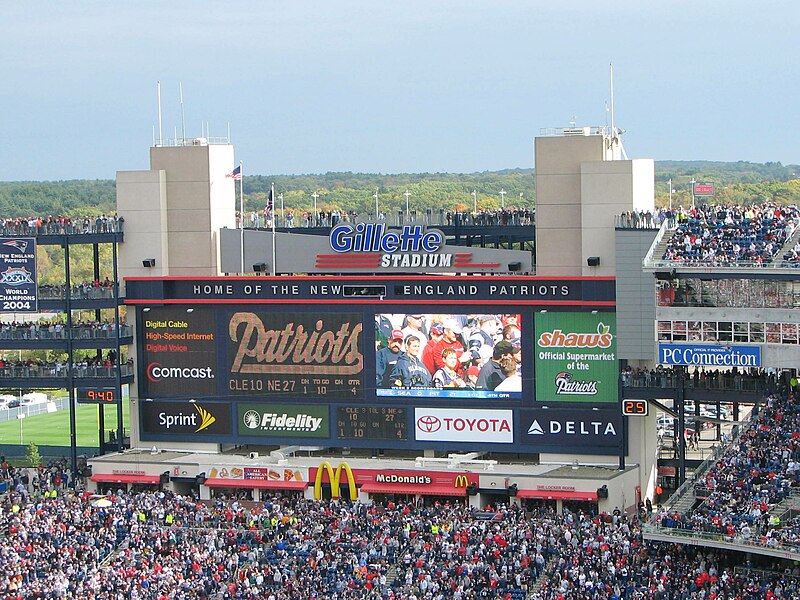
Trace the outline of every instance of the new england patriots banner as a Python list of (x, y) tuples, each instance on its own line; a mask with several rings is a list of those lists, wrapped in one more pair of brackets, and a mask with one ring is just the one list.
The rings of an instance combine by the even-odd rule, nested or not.
[(38, 311), (36, 272), (36, 238), (0, 238), (0, 312), (29, 312), (34, 313)]

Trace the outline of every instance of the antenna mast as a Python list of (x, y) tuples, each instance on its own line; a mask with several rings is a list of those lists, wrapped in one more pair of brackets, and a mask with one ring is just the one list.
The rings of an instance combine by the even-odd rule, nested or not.
[(180, 102), (181, 115), (182, 127), (182, 140), (183, 140), (182, 144), (185, 143), (186, 136), (184, 108), (182, 86), (182, 82), (179, 82)]
[(158, 113), (158, 145), (163, 147), (162, 119), (161, 91), (160, 81), (157, 81), (157, 91)]
[(613, 68), (613, 63), (610, 63), (610, 109), (611, 127), (611, 131), (612, 137), (616, 135), (614, 120), (614, 91)]

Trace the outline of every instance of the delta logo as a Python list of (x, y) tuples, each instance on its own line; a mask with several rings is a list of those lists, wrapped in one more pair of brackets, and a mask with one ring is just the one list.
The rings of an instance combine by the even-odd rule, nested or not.
[(560, 329), (542, 333), (536, 342), (539, 348), (599, 348), (603, 349), (610, 348), (612, 344), (614, 336), (610, 331), (610, 327), (601, 322), (597, 326), (597, 333), (565, 333)]

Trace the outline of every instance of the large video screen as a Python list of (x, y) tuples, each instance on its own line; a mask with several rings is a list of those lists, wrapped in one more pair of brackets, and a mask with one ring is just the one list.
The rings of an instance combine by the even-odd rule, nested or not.
[(523, 387), (521, 368), (522, 355), (521, 341), (522, 327), (520, 314), (500, 314), (380, 313), (375, 316), (375, 377), (376, 395), (386, 397), (463, 398), (497, 398), (516, 399), (522, 397)]
[(535, 368), (536, 390), (535, 400), (540, 403), (549, 402), (613, 403), (619, 400), (618, 384), (619, 370), (616, 349), (616, 313), (541, 312), (535, 315)]
[(145, 397), (193, 396), (202, 397), (211, 396), (216, 393), (217, 361), (216, 355), (215, 312), (209, 309), (160, 307), (141, 312), (143, 340), (138, 343), (142, 349), (144, 372), (140, 388)]
[(234, 396), (271, 396), (329, 398), (360, 398), (363, 394), (362, 377), (364, 362), (362, 347), (362, 313), (251, 312), (237, 311), (228, 315), (227, 364), (228, 374), (227, 393)]

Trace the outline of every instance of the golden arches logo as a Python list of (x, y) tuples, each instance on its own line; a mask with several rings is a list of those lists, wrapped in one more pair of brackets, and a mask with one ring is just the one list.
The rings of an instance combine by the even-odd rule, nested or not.
[(331, 488), (331, 492), (332, 498), (339, 498), (341, 474), (344, 469), (349, 486), (350, 499), (355, 502), (358, 497), (358, 492), (355, 481), (355, 477), (351, 468), (347, 462), (341, 462), (334, 471), (334, 470), (329, 462), (325, 461), (320, 464), (316, 474), (314, 488), (314, 498), (318, 500), (322, 498), (322, 487), (323, 471), (327, 472)]
[(469, 483), (468, 479), (466, 475), (457, 475), (454, 481), (454, 487), (457, 488), (463, 487), (464, 488), (468, 487)]
[(209, 427), (216, 421), (216, 417), (215, 417), (208, 411), (196, 404), (194, 406), (199, 415), (201, 419), (200, 425), (194, 432), (199, 432)]

